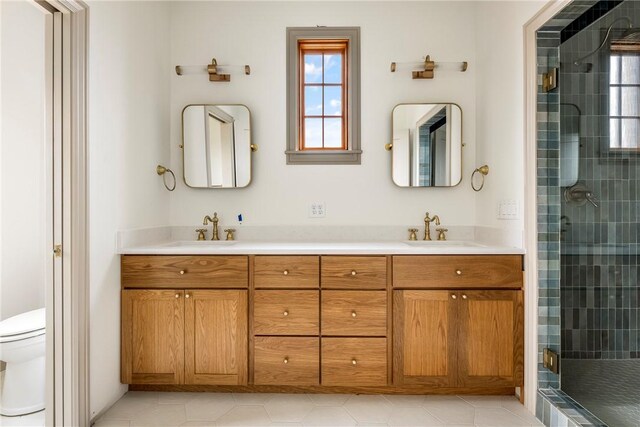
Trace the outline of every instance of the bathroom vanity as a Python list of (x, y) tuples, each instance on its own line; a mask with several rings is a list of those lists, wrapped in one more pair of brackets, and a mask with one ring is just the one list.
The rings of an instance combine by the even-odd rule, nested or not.
[(122, 328), (121, 381), (135, 390), (248, 391), (263, 392), (450, 393), (514, 394), (515, 387), (523, 387), (524, 348), (523, 261), (522, 252), (477, 246), (411, 246), (405, 243), (313, 244), (252, 244), (239, 242), (233, 245), (163, 245), (127, 251), (122, 256)]

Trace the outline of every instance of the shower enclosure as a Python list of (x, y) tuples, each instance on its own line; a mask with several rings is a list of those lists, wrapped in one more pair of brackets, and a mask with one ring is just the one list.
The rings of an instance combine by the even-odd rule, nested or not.
[[(558, 245), (547, 252), (549, 259), (557, 261), (559, 285), (559, 343), (550, 342), (549, 347), (560, 355), (560, 373), (548, 385), (555, 386), (609, 426), (640, 426), (640, 180), (640, 1), (575, 1), (538, 35), (539, 41), (555, 39), (556, 47), (547, 50), (549, 68), (557, 71), (557, 88), (547, 91), (548, 113), (546, 166), (548, 177), (542, 185), (547, 193), (558, 196), (548, 206), (547, 226), (557, 228)], [(556, 149), (557, 161), (550, 161), (552, 149)]]

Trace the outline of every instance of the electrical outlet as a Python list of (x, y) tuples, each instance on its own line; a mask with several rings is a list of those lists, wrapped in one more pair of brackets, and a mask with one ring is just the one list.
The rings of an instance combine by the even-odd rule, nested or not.
[(514, 220), (519, 219), (519, 205), (517, 200), (503, 200), (499, 202), (498, 211), (498, 219), (509, 220)]
[(309, 217), (312, 218), (321, 218), (325, 217), (326, 213), (326, 207), (325, 202), (314, 202), (309, 205)]

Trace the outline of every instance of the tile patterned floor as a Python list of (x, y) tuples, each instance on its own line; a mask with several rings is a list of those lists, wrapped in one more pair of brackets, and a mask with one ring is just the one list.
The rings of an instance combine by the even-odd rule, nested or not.
[(542, 426), (513, 396), (401, 396), (355, 395), (278, 394), (174, 393), (129, 392), (96, 421), (94, 427), (179, 426), (337, 426), (471, 426), (493, 427)]

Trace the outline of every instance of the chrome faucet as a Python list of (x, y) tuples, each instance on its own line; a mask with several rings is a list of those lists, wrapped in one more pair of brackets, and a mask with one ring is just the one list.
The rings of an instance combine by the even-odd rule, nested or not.
[(425, 224), (425, 232), (423, 241), (424, 240), (428, 240), (428, 241), (432, 240), (430, 234), (430, 223), (433, 222), (438, 226), (440, 225), (440, 220), (438, 216), (439, 215), (435, 215), (431, 218), (429, 215), (429, 212), (426, 212), (426, 215), (424, 220)]
[(213, 225), (213, 234), (211, 240), (215, 240), (216, 241), (221, 239), (219, 239), (218, 228), (218, 224), (219, 220), (217, 214), (217, 212), (214, 212), (213, 218), (209, 216), (205, 216), (203, 221), (203, 225), (207, 225), (211, 222)]

